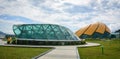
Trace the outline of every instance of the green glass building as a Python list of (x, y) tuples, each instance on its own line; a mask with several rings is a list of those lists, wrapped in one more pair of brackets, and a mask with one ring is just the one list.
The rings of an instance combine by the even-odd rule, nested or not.
[(13, 30), (17, 38), (18, 38), (17, 43), (20, 44), (32, 44), (47, 45), (66, 45), (77, 44), (81, 44), (81, 39), (80, 39), (71, 31), (67, 28), (63, 26), (52, 24), (20, 24), (22, 25), (18, 24), (20, 25), (15, 25), (13, 26)]

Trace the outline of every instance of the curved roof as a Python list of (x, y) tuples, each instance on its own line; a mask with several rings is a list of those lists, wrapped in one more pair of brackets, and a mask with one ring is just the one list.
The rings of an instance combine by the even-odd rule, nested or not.
[(101, 34), (105, 34), (103, 33), (106, 32), (110, 33), (110, 29), (103, 23), (99, 22), (95, 22), (97, 23), (94, 23), (82, 28), (75, 33), (77, 36), (81, 36), (82, 34), (91, 35), (96, 32)]
[(17, 37), (17, 38), (21, 38), (25, 39), (23, 38), (27, 39), (42, 40), (42, 41), (45, 40), (46, 41), (47, 40), (48, 41), (53, 40), (51, 41), (56, 40), (54, 41), (58, 40), (59, 41), (64, 40), (68, 41), (71, 40), (75, 41), (76, 40), (80, 40), (72, 31), (67, 28), (63, 26), (52, 24), (23, 24), (21, 25), (15, 25), (13, 26), (13, 30), (15, 34)]

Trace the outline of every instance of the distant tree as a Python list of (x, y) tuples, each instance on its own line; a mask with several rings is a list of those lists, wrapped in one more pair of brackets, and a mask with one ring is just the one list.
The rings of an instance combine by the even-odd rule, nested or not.
[(113, 38), (116, 38), (116, 35), (113, 34), (109, 37)]
[(119, 39), (120, 37), (120, 29), (119, 29), (114, 32), (119, 34)]

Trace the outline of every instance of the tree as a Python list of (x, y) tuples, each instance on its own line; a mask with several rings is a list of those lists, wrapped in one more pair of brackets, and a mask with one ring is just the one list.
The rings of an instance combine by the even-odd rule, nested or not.
[(120, 29), (119, 29), (114, 32), (119, 34), (119, 39), (120, 37)]

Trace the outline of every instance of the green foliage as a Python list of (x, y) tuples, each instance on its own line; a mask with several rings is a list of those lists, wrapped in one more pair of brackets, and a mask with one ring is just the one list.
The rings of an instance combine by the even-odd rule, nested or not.
[(0, 59), (31, 59), (31, 58), (36, 56), (50, 49), (51, 48), (30, 48), (16, 47), (6, 47), (0, 46)]
[(96, 39), (98, 40), (91, 39), (85, 40), (88, 42), (92, 42), (99, 43), (104, 46), (104, 54), (102, 54), (101, 46), (95, 47), (79, 48), (78, 49), (81, 59), (119, 59), (120, 57), (120, 39), (115, 39), (107, 40), (109, 39), (103, 40)]

